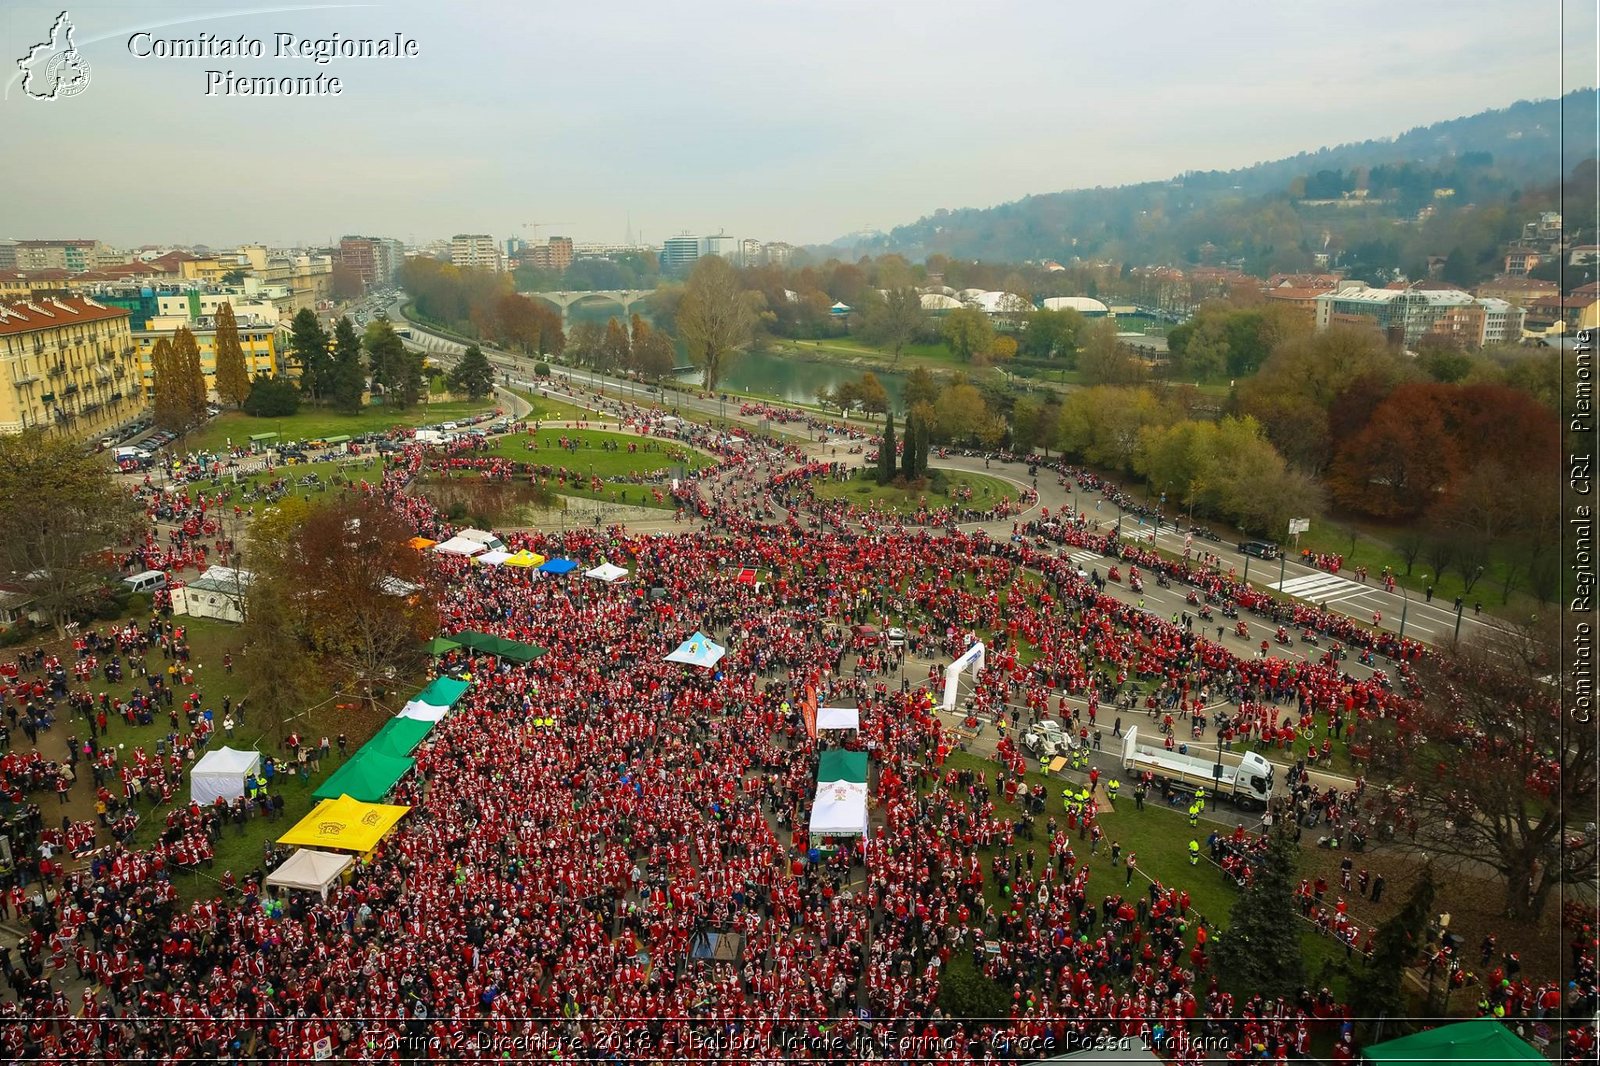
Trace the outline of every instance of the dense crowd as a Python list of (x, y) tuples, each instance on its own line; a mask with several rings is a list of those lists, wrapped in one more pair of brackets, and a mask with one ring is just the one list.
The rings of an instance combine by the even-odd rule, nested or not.
[[(892, 527), (865, 532), (825, 513), (764, 524), (752, 504), (784, 492), (782, 457), (726, 446), (709, 474), (680, 488), (679, 502), (706, 524), (700, 536), (630, 535), (619, 529), (507, 535), (508, 547), (628, 566), (632, 580), (616, 587), (440, 556), (440, 631), (481, 630), (549, 649), (524, 666), (457, 650), (438, 665), (473, 684), (415, 753), (417, 765), (391, 798), (414, 809), (326, 898), (265, 889), (265, 868), (218, 871), (225, 895), (181, 907), (173, 870), (206, 862), (228, 825), (274, 815), (272, 803), (173, 806), (151, 848), (116, 833), (73, 872), (35, 866), (27, 883), (55, 888), (6, 896), (30, 935), (0, 962), (17, 995), (0, 1010), (0, 1053), (12, 1060), (287, 1062), (333, 1056), (361, 1061), (551, 1059), (776, 1063), (801, 1058), (963, 1063), (1044, 1057), (1093, 1040), (1144, 1039), (1184, 1066), (1211, 1056), (1287, 1063), (1325, 1033), (1340, 1060), (1353, 1054), (1347, 1012), (1325, 989), (1282, 998), (1229, 994), (1211, 964), (1215, 916), (1196, 913), (1184, 888), (1150, 879), (1129, 853), (1116, 877), (1092, 876), (1084, 852), (1100, 845), (1098, 799), (1083, 791), (1064, 801), (1028, 788), (1009, 738), (987, 772), (951, 764), (956, 743), (920, 679), (890, 682), (898, 654), (880, 651), (846, 674), (839, 625), (906, 618), (908, 646), (941, 660), (959, 655), (982, 628), (995, 646), (973, 692), (973, 708), (998, 719), (1015, 709), (1120, 708), (1137, 682), (1150, 683), (1153, 715), (1206, 713), (1218, 696), (1230, 699), (1233, 737), (1269, 743), (1316, 713), (1340, 723), (1404, 715), (1409, 692), (1344, 674), (1336, 658), (1303, 663), (1236, 656), (1195, 627), (1162, 619), (1105, 594), (1048, 544)], [(6, 677), (6, 708), (71, 720), (99, 753), (125, 714), (173, 716), (165, 750), (92, 761), (114, 817), (137, 815), (140, 795), (169, 794), (189, 751), (214, 729), (203, 694), (188, 690), (182, 628), (160, 621), (89, 635), (75, 653), (90, 675), (40, 655)], [(811, 841), (806, 831), (819, 751), (838, 742), (871, 754), (872, 825), (866, 838)], [(453, 528), (408, 482), (427, 461), (413, 448), (374, 486), (421, 536), (443, 540)], [(845, 740), (811, 738), (799, 712), (806, 686), (861, 707), (861, 731)], [(991, 977), (1005, 1000), (993, 1018), (960, 1018), (941, 1008), (941, 990), (959, 975)], [(1210, 841), (1215, 866), (1195, 874), (1247, 883), (1262, 840), (1242, 830)], [(1279, 810), (1297, 822), (1353, 818), (1360, 808), (1304, 786)], [(665, 665), (661, 657), (698, 629), (729, 649), (714, 671)], [(73, 697), (112, 662), (146, 681), (125, 703)], [(1357, 951), (1368, 935), (1319, 895), (1305, 916)], [(1494, 1006), (1544, 1002), (1548, 989), (1510, 985)], [(19, 755), (7, 791), (33, 792), (36, 761)], [(64, 845), (73, 826), (49, 827), (34, 804), (35, 840)], [(504, 474), (465, 445), (444, 462)], [(1593, 957), (1584, 952), (1574, 996), (1593, 996)], [(1061, 542), (1106, 545), (1082, 526), (1069, 526)], [(187, 500), (174, 517), (204, 516), (207, 506)], [(1208, 593), (1225, 594), (1230, 578), (1211, 572)], [(1024, 640), (1039, 652), (1029, 663), (1014, 651)]]

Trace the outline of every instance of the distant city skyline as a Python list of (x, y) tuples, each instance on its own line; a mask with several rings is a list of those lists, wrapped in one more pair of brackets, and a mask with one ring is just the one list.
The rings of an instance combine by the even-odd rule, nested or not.
[[(68, 9), (89, 83), (70, 98), (40, 101), (18, 91), (15, 61), (48, 36), (62, 7), (25, 0), (0, 19), (9, 81), (3, 108), (10, 168), (0, 186), (0, 237), (93, 236), (112, 245), (325, 246), (350, 233), (390, 237), (415, 246), (465, 233), (611, 244), (661, 242), (682, 233), (810, 244), (912, 222), (941, 208), (983, 207), (1056, 190), (1157, 180), (1188, 170), (1229, 169), (1570, 91), (1594, 82), (1597, 20), (1594, 4), (1359, 3), (1324, 9), (1241, 0), (1212, 6), (1145, 1), (1080, 8), (1034, 0), (974, 5), (885, 2), (617, 4), (552, 12), (500, 1), (450, 7), (407, 1), (267, 8), (227, 2), (201, 14), (189, 3), (77, 3)], [(213, 69), (241, 78), (338, 76), (340, 96), (207, 96)], [(295, 39), (414, 40), (414, 57), (275, 57), (282, 32)], [(214, 49), (202, 59), (150, 56), (156, 40)], [(217, 40), (261, 40), (263, 57), (216, 56)], [(1399, 48), (1373, 48), (1373, 20)]]

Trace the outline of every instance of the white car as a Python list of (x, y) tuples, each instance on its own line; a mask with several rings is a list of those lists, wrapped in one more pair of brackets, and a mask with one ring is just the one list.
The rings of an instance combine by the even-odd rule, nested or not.
[(886, 643), (891, 647), (900, 647), (905, 645), (906, 641), (906, 634), (903, 628), (897, 627), (888, 627), (885, 631), (885, 635)]

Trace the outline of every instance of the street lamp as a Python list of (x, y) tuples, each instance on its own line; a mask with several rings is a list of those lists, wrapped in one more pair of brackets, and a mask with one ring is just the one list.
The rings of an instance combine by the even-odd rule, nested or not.
[[(1403, 598), (1403, 606), (1401, 620), (1398, 633), (1398, 638), (1403, 640), (1409, 604), (1408, 590), (1402, 583), (1400, 586)], [(1419, 575), (1419, 580), (1426, 582), (1427, 578), (1426, 573)]]
[[(1453, 643), (1459, 643), (1459, 636), (1463, 618), (1464, 608), (1464, 598), (1466, 590), (1464, 589), (1462, 595), (1457, 598), (1456, 611), (1457, 616), (1454, 630)], [(1480, 565), (1476, 567), (1475, 578), (1480, 577), (1484, 568)]]

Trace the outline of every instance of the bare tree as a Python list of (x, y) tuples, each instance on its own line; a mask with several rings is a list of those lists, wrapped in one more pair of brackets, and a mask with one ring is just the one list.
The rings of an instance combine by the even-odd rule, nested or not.
[(1560, 635), (1554, 622), (1498, 627), (1424, 660), (1418, 675), (1427, 695), (1415, 708), (1412, 731), (1403, 735), (1394, 803), (1384, 816), (1426, 827), (1414, 845), (1428, 852), (1493, 867), (1504, 880), (1505, 912), (1516, 919), (1536, 920), (1559, 885), (1592, 880), (1597, 859), (1596, 838), (1590, 827), (1577, 824), (1594, 806), (1596, 791), (1597, 725), (1563, 709), (1580, 707), (1575, 679), (1559, 667)]
[(750, 295), (744, 290), (734, 269), (718, 255), (699, 259), (688, 280), (676, 318), (677, 329), (692, 358), (704, 368), (704, 382), (708, 391), (715, 392), (729, 362), (751, 338), (756, 318)]

